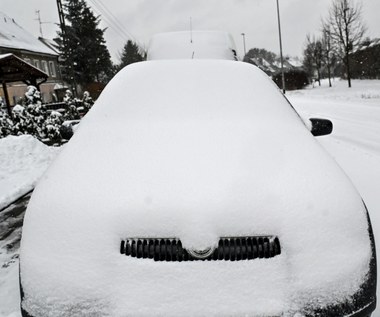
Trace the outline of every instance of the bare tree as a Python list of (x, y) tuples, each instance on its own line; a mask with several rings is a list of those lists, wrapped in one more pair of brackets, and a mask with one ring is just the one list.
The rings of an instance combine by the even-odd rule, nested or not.
[(336, 48), (333, 41), (332, 40), (331, 32), (331, 28), (329, 24), (323, 21), (322, 22), (322, 47), (323, 53), (324, 63), (327, 69), (327, 74), (329, 82), (329, 87), (332, 87), (331, 80), (332, 74), (332, 70), (334, 63), (336, 59)]
[(324, 56), (323, 55), (322, 41), (318, 39), (316, 40), (314, 36), (312, 40), (310, 36), (311, 35), (307, 35), (306, 43), (306, 47), (304, 51), (304, 64), (305, 68), (309, 69), (309, 72), (312, 71), (316, 70), (317, 74), (317, 78), (319, 85), (320, 87), (321, 85), (321, 70), (323, 63)]
[(359, 45), (365, 33), (366, 28), (362, 22), (361, 12), (362, 14), (362, 4), (356, 4), (351, 0), (334, 0), (329, 12), (328, 24), (329, 24), (331, 32), (330, 33), (331, 37), (339, 46), (339, 54), (346, 68), (346, 72), (348, 83), (348, 87), (351, 87), (351, 82), (350, 61), (349, 56)]

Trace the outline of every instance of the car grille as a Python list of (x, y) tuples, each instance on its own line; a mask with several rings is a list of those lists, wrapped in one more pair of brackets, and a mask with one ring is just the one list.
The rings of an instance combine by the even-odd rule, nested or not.
[(148, 259), (152, 259), (156, 261), (195, 261), (200, 260), (215, 261), (220, 260), (231, 261), (250, 260), (258, 258), (271, 258), (281, 254), (280, 240), (275, 236), (251, 236), (247, 237), (226, 237), (220, 238), (218, 245), (214, 250), (209, 250), (211, 252), (206, 252), (207, 250), (197, 251), (184, 249), (180, 240), (175, 238), (128, 238), (121, 241), (120, 250), (121, 254), (135, 258)]

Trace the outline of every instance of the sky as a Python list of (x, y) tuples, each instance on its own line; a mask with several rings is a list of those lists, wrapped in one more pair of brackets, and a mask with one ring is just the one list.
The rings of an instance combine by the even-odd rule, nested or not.
[[(126, 1), (114, 0), (85, 0), (95, 13), (101, 15), (101, 27), (106, 28), (105, 39), (113, 60), (117, 63), (123, 47), (128, 39), (132, 39), (147, 49), (151, 35), (162, 32), (189, 30), (191, 23), (193, 30), (216, 30), (230, 32), (234, 39), (239, 56), (244, 56), (243, 33), (245, 38), (247, 51), (252, 47), (263, 48), (279, 54), (279, 42), (277, 18), (276, 0), (130, 0)], [(305, 44), (306, 34), (319, 35), (321, 19), (326, 17), (333, 0), (279, 0), (283, 47), (284, 55), (296, 56), (301, 57)], [(51, 38), (55, 37), (59, 20), (56, 0), (0, 0), (0, 11), (15, 19), (18, 24), (35, 36), (40, 36), (40, 27), (37, 17), (36, 10), (40, 10), (42, 32), (44, 37)], [(362, 0), (363, 10), (363, 20), (368, 29), (367, 35), (372, 38), (380, 38), (380, 20), (378, 16), (380, 9), (380, 0)]]

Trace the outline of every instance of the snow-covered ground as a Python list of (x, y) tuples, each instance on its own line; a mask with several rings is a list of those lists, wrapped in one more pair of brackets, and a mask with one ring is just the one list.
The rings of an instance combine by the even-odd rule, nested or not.
[[(328, 88), (326, 82), (320, 87), (286, 93), (288, 98), (304, 118), (315, 117), (330, 118), (334, 124), (334, 131), (332, 135), (318, 138), (323, 146), (328, 150), (345, 171), (356, 186), (366, 203), (370, 213), (375, 233), (375, 237), (380, 236), (380, 190), (380, 81), (353, 81), (353, 87), (349, 90), (345, 81), (334, 80), (332, 88)], [(0, 206), (6, 206), (17, 196), (30, 190), (58, 151), (37, 143), (27, 137), (13, 137), (0, 140)], [(10, 254), (5, 249), (6, 241), (0, 241), (0, 317), (19, 317), (18, 268), (17, 250)], [(380, 308), (375, 312), (374, 317), (380, 317)], [(380, 242), (377, 243), (378, 254), (380, 254)]]
[[(7, 206), (33, 189), (38, 180), (45, 171), (61, 148), (52, 147), (48, 147), (30, 135), (24, 135), (22, 136), (9, 136), (0, 140), (0, 210)], [(19, 303), (18, 278), (18, 244), (21, 228), (15, 230), (8, 236), (4, 240), (0, 240), (0, 316), (20, 316), (18, 307)], [(15, 222), (22, 221), (21, 216), (6, 218), (5, 212), (0, 212), (0, 236), (6, 233), (6, 226), (17, 225)], [(14, 241), (17, 241), (16, 247), (9, 248), (14, 245)]]
[(50, 164), (52, 160), (60, 150), (60, 148), (54, 147), (49, 147), (39, 141), (35, 138), (29, 135), (23, 135), (21, 136), (9, 136), (0, 140), (0, 210), (15, 200), (33, 189), (36, 183), (42, 174)]

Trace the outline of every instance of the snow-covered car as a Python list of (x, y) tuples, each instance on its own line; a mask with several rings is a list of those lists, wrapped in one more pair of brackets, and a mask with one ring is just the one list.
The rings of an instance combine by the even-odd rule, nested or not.
[(229, 33), (218, 31), (191, 31), (169, 32), (161, 33), (154, 35), (150, 41), (147, 52), (147, 60), (178, 59), (214, 59), (237, 60), (236, 48), (233, 38)]
[(331, 122), (315, 119), (305, 124), (273, 82), (258, 68), (247, 63), (225, 60), (189, 60), (147, 60), (127, 66), (109, 83), (91, 110), (82, 121), (76, 132), (36, 187), (25, 215), (20, 257), (20, 279), (23, 316), (321, 316), (370, 316), (376, 305), (376, 262), (374, 240), (367, 210), (359, 194), (345, 174), (314, 137), (331, 132)]

